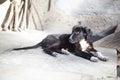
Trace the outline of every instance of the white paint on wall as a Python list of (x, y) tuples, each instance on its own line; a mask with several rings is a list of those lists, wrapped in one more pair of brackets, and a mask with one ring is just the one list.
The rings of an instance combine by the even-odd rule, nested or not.
[(57, 0), (55, 4), (55, 8), (56, 6), (57, 8), (62, 10), (63, 11), (67, 14), (89, 14), (93, 13), (102, 14), (109, 14), (120, 13), (120, 5), (119, 7), (120, 3), (120, 0)]

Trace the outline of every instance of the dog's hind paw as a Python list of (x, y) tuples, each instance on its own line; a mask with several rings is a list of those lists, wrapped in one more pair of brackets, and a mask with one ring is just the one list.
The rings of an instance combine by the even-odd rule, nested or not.
[(51, 56), (56, 57), (57, 55), (56, 51), (55, 53), (54, 51), (51, 55)]
[(62, 53), (66, 55), (69, 55), (71, 53), (67, 50), (63, 49), (61, 49)]
[(92, 57), (89, 59), (93, 62), (97, 62), (98, 60), (98, 58), (93, 56), (94, 57)]

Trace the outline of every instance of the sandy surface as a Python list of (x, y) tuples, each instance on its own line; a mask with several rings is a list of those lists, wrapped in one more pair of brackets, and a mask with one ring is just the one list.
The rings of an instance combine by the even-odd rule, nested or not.
[(115, 50), (110, 49), (106, 48), (96, 48), (111, 59), (108, 59), (110, 60), (106, 62), (98, 61), (97, 63), (91, 62), (82, 58), (78, 57), (75, 56), (71, 54), (69, 55), (63, 55), (57, 54), (59, 55), (55, 58), (48, 55), (43, 52), (41, 48), (33, 49), (29, 50), (13, 51), (12, 49), (14, 48), (28, 46), (33, 45), (41, 41), (48, 33), (48, 31), (43, 32), (37, 31), (29, 31), (25, 32), (20, 32), (22, 33), (16, 32), (18, 33), (10, 32), (0, 32), (0, 80), (115, 80), (116, 74), (116, 54)]

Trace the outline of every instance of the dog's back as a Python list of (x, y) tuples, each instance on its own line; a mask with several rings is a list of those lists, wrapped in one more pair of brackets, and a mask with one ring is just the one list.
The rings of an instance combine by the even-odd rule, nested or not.
[(49, 35), (44, 39), (42, 40), (41, 45), (42, 48), (47, 48), (53, 44), (56, 43), (60, 43), (59, 38), (60, 35)]

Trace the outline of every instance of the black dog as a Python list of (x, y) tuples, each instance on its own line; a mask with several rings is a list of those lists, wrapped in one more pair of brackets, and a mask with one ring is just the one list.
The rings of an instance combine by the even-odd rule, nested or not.
[(85, 27), (79, 26), (81, 25), (77, 25), (73, 27), (72, 32), (71, 34), (54, 35), (48, 35), (45, 39), (41, 40), (43, 41), (34, 46), (21, 48), (13, 49), (15, 50), (30, 49), (36, 48), (40, 46), (41, 46), (44, 52), (50, 55), (55, 56), (56, 56), (55, 52), (62, 54), (65, 54), (72, 53), (77, 56), (79, 56), (86, 59), (90, 60), (94, 62), (98, 61), (98, 59), (103, 60), (101, 61), (106, 61), (109, 59), (101, 54), (101, 53), (94, 49), (94, 48), (89, 36), (90, 36), (90, 29), (88, 29)]

